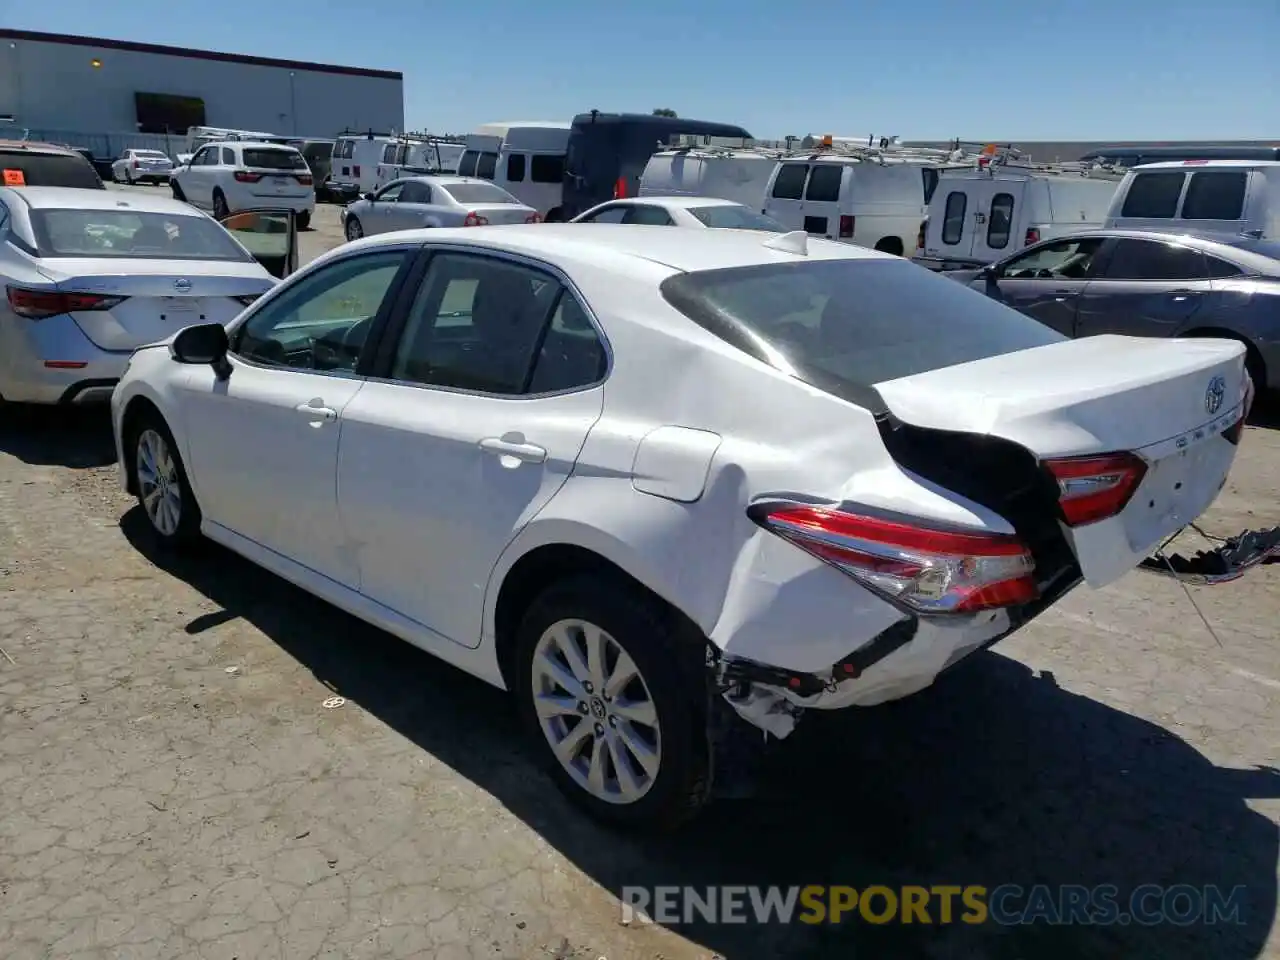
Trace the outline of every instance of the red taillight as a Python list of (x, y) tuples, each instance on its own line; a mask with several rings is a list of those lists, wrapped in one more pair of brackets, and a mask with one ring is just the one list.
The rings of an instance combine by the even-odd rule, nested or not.
[(263, 174), (240, 170), (236, 170), (233, 175), (236, 181), (244, 183), (257, 183), (263, 178)]
[(313, 185), (313, 178), (311, 174), (295, 174), (296, 179), (300, 185), (307, 186)]
[(108, 309), (123, 301), (125, 297), (97, 295), (98, 294), (32, 290), (11, 285), (6, 287), (9, 306), (14, 313), (25, 318), (37, 320), (68, 313)]
[(485, 217), (477, 214), (473, 211), (468, 213), (463, 222), (463, 227), (470, 227), (488, 225), (490, 221)]
[(1024, 240), (1024, 246), (1028, 246), (1039, 242), (1041, 238), (1039, 228), (1028, 228), (1025, 233)]
[(869, 517), (820, 507), (787, 505), (760, 508), (751, 514), (759, 524), (821, 560), (832, 565), (875, 592), (924, 614), (962, 613), (1029, 602), (1038, 597), (1032, 555), (1016, 536), (991, 533), (954, 531)]
[(133, 169), (138, 169), (139, 164), (136, 158), (132, 158), (131, 164)]
[(539, 223), (543, 221), (542, 217), (539, 213), (535, 212), (528, 216), (525, 220), (526, 223)]
[(1094, 456), (1076, 457), (1048, 460), (1044, 464), (1058, 484), (1060, 505), (1065, 523), (1073, 528), (1115, 516), (1123, 510), (1140, 484), (1147, 471), (1147, 463), (1135, 454), (1123, 452)]
[(615, 183), (613, 193), (613, 199), (624, 199), (627, 195), (627, 189), (625, 177), (619, 177)]
[(842, 239), (850, 239), (854, 236), (855, 217), (851, 215), (841, 215), (839, 219), (839, 237)]

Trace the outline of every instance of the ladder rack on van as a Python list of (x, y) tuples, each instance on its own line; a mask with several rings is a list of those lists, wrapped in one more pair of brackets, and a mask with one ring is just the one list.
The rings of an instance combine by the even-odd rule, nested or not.
[(773, 159), (836, 157), (881, 162), (887, 159), (930, 161), (942, 164), (961, 162), (967, 159), (963, 154), (938, 148), (904, 146), (895, 138), (881, 138), (878, 143), (863, 144), (827, 137), (815, 141), (812, 137), (765, 140), (678, 134), (659, 144), (659, 148), (679, 152), (698, 152), (716, 156), (727, 156), (737, 153), (751, 152)]

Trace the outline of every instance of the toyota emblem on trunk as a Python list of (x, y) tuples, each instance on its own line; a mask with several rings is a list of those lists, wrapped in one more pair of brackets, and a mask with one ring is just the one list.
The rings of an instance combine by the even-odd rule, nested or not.
[(189, 291), (191, 288), (191, 282), (186, 279), (176, 279), (173, 284), (176, 290), (183, 292)]
[(1210, 380), (1205, 396), (1205, 408), (1210, 415), (1214, 414), (1221, 408), (1225, 395), (1225, 379), (1220, 376), (1215, 376)]

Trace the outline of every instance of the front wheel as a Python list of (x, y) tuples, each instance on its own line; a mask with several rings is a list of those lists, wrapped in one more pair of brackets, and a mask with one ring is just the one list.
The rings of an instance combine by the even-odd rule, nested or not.
[(665, 611), (657, 604), (609, 580), (585, 575), (553, 585), (534, 601), (521, 622), (514, 680), (522, 717), (538, 750), (559, 788), (597, 820), (633, 827), (671, 829), (694, 817), (709, 797), (711, 776), (701, 649), (676, 635)]
[(194, 541), (199, 534), (201, 514), (171, 432), (157, 413), (144, 418), (132, 432), (132, 467), (137, 499), (149, 523), (152, 534), (159, 544), (166, 547), (181, 546)]
[(362, 225), (357, 217), (353, 215), (349, 215), (346, 220), (345, 229), (346, 239), (350, 241), (358, 240), (364, 236)]

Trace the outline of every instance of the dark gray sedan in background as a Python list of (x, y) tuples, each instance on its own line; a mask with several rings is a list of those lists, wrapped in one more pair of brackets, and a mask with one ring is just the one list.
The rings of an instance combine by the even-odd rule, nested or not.
[(1257, 390), (1280, 390), (1280, 243), (1241, 238), (1237, 241), (1144, 231), (1101, 229), (1047, 240), (981, 269), (950, 271), (945, 273), (1073, 338), (1109, 333), (1161, 337), (1229, 337), (1243, 341), (1248, 348), (1247, 365)]

